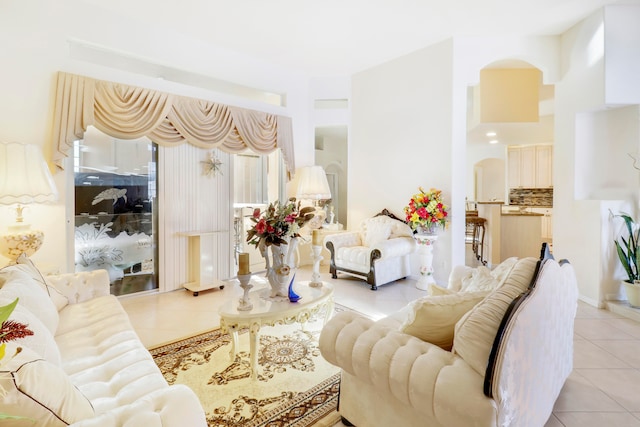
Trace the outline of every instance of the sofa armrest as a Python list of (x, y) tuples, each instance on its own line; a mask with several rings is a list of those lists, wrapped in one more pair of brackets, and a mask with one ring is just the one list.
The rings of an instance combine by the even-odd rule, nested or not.
[(100, 296), (110, 295), (110, 281), (108, 272), (104, 269), (90, 271), (46, 276), (47, 282), (54, 287), (67, 298), (70, 304), (80, 303)]
[(388, 258), (407, 255), (415, 251), (416, 247), (415, 240), (411, 237), (396, 237), (378, 243), (371, 249), (379, 249), (382, 258)]
[(361, 381), (374, 387), (379, 395), (389, 395), (421, 412), (440, 419), (446, 418), (448, 413), (460, 404), (460, 390), (465, 390), (465, 402), (475, 401), (472, 406), (487, 405), (487, 399), (482, 392), (483, 378), (458, 356), (437, 346), (400, 332), (388, 324), (381, 324), (351, 312), (342, 312), (335, 315), (322, 330), (319, 343), (320, 351), (325, 359)]
[(195, 393), (185, 385), (174, 385), (167, 388), (157, 390), (144, 397), (124, 406), (118, 407), (96, 416), (70, 425), (74, 427), (115, 427), (130, 426), (159, 427), (180, 427), (185, 426), (206, 427), (207, 423), (204, 411)]

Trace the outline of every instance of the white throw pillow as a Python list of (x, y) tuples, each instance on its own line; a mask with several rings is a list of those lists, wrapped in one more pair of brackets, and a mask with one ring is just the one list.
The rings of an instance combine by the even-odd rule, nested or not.
[(493, 269), (491, 270), (491, 274), (498, 282), (498, 286), (502, 285), (517, 262), (519, 258), (515, 257), (510, 257), (505, 260)]
[[(61, 355), (53, 336), (49, 330), (35, 315), (25, 308), (19, 302), (9, 317), (9, 319), (28, 326), (28, 329), (32, 331), (32, 335), (12, 341), (17, 345), (31, 349), (42, 358), (57, 366), (61, 366)], [(0, 300), (0, 306), (6, 306), (15, 300), (2, 297)]]
[(456, 324), (453, 345), (453, 352), (460, 355), (469, 365), (481, 375), (484, 376), (488, 362), (490, 352), (500, 324), (508, 307), (514, 299), (527, 289), (532, 280), (537, 262), (537, 258), (523, 258), (518, 261), (507, 277), (503, 285), (494, 290), (480, 303), (463, 316)]
[(465, 292), (446, 295), (426, 297), (413, 301), (409, 306), (407, 318), (400, 328), (402, 332), (412, 335), (424, 341), (437, 345), (446, 350), (450, 350), (453, 342), (455, 325), (459, 319), (487, 296), (487, 292)]
[(365, 236), (365, 246), (372, 247), (381, 242), (388, 240), (391, 234), (391, 224), (387, 222), (377, 221), (376, 222), (375, 218), (367, 221), (366, 225)]
[(461, 292), (491, 291), (497, 287), (499, 283), (491, 273), (489, 269), (483, 266), (479, 266), (472, 271), (470, 276), (462, 278)]
[(17, 345), (12, 342), (7, 344), (6, 355), (0, 368), (0, 387), (6, 393), (0, 401), (0, 413), (26, 417), (32, 420), (17, 420), (13, 422), (9, 420), (3, 421), (1, 425), (30, 426), (65, 426), (94, 416), (94, 409), (89, 401), (71, 382), (68, 376), (58, 367), (40, 358), (38, 354), (27, 348), (23, 348), (19, 354), (12, 358), (15, 353)]
[(62, 293), (49, 283), (32, 261), (27, 255), (23, 253), (17, 258), (18, 268), (28, 274), (42, 286), (53, 302), (56, 308), (58, 312), (68, 304), (68, 300)]
[(27, 274), (18, 269), (11, 271), (9, 278), (0, 290), (0, 298), (13, 300), (19, 297), (19, 304), (34, 315), (49, 329), (50, 333), (54, 335), (58, 326), (59, 320), (58, 311), (52, 300), (43, 288), (40, 283), (36, 281)]

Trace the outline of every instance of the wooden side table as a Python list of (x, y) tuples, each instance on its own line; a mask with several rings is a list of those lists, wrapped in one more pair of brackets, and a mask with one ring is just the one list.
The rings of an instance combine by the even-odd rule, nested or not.
[(194, 296), (198, 296), (199, 292), (217, 287), (223, 289), (226, 283), (216, 277), (212, 263), (215, 258), (213, 239), (214, 235), (222, 231), (194, 231), (178, 233), (178, 235), (188, 237), (188, 273), (189, 281), (182, 286), (192, 292)]
[(325, 310), (324, 317), (325, 324), (333, 313), (333, 287), (328, 283), (323, 283), (322, 287), (308, 287), (308, 281), (301, 281), (294, 285), (295, 292), (302, 297), (298, 302), (294, 303), (287, 301), (276, 301), (268, 299), (271, 289), (266, 287), (249, 292), (249, 298), (254, 307), (249, 311), (238, 311), (238, 298), (235, 297), (225, 302), (219, 309), (220, 319), (220, 326), (223, 333), (231, 333), (232, 339), (230, 354), (231, 361), (235, 360), (236, 353), (238, 346), (238, 331), (248, 327), (250, 336), (250, 367), (252, 380), (257, 378), (257, 371), (259, 332), (263, 326), (274, 326), (280, 324), (291, 324), (298, 323), (302, 325), (303, 331), (307, 321), (313, 316)]

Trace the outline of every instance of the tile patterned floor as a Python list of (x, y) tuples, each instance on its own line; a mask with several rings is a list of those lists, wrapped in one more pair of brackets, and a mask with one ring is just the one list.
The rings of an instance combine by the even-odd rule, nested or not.
[[(557, 400), (553, 413), (544, 427), (640, 427), (640, 323), (611, 311), (598, 309), (580, 302), (575, 323), (574, 351), (574, 369)], [(186, 291), (123, 297), (121, 301), (130, 317), (132, 324), (146, 346), (151, 347), (220, 326), (216, 308), (227, 299), (241, 295), (240, 287), (231, 285), (222, 290), (214, 290), (203, 292), (197, 297)], [(414, 299), (425, 295), (424, 291), (416, 289), (412, 280), (398, 281), (392, 285), (382, 286), (374, 293), (364, 282), (341, 275), (339, 280), (331, 280), (325, 266), (322, 279), (334, 283), (336, 302), (375, 317), (382, 317), (399, 309)], [(311, 274), (309, 269), (303, 268), (298, 271), (298, 280), (308, 280)]]

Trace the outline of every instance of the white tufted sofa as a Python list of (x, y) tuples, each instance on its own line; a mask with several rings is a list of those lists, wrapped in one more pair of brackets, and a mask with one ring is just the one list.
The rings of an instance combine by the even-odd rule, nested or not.
[(406, 277), (411, 274), (410, 256), (416, 249), (413, 233), (410, 227), (385, 209), (375, 217), (366, 219), (362, 222), (360, 230), (329, 235), (324, 239), (324, 243), (331, 255), (330, 269), (333, 279), (337, 278), (338, 271), (357, 277), (365, 279), (372, 289), (376, 291), (378, 286)]
[[(320, 352), (331, 363), (342, 368), (339, 403), (339, 411), (346, 424), (362, 427), (380, 425), (447, 427), (483, 426), (492, 427), (542, 427), (551, 414), (555, 400), (572, 369), (573, 357), (573, 326), (577, 305), (577, 285), (572, 265), (549, 259), (526, 258), (517, 261), (503, 282), (487, 295), (485, 291), (433, 296), (416, 301), (400, 312), (376, 322), (352, 312), (338, 313), (323, 329), (320, 339)], [(429, 333), (440, 342), (439, 346), (426, 339)]]
[[(182, 385), (169, 386), (160, 371), (132, 328), (127, 315), (116, 297), (110, 295), (108, 274), (105, 270), (50, 276), (45, 280), (33, 266), (28, 262), (0, 269), (0, 305), (4, 306), (19, 297), (19, 302), (10, 319), (29, 325), (35, 335), (9, 342), (5, 357), (0, 363), (0, 386), (6, 392), (0, 404), (0, 413), (25, 416), (35, 421), (34, 426), (98, 426), (102, 427), (129, 426), (206, 426), (204, 411), (192, 390)], [(3, 420), (1, 425), (32, 425), (24, 420)], [(11, 359), (17, 346), (21, 346), (23, 351)]]

